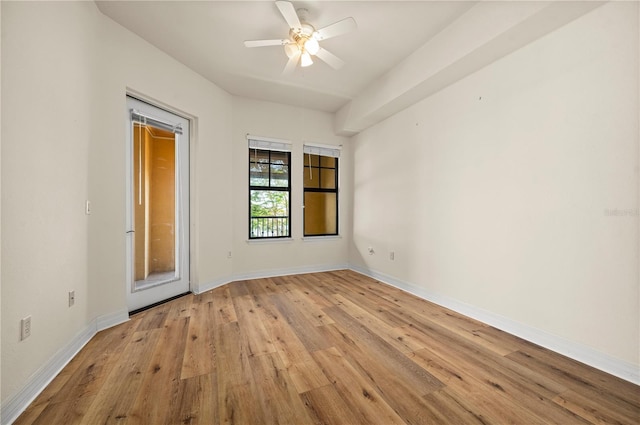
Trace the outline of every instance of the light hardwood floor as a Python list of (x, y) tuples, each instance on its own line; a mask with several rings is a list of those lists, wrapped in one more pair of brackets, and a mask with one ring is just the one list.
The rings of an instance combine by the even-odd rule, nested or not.
[(133, 316), (128, 322), (97, 334), (19, 418), (15, 424), (295, 424), (585, 424), (589, 423), (640, 424), (640, 391), (639, 387), (351, 271), (331, 272), (235, 282), (200, 295), (189, 295)]

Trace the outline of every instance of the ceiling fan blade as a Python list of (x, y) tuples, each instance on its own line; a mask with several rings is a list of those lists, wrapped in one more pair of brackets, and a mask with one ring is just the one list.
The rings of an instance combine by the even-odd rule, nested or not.
[(244, 41), (244, 43), (245, 47), (249, 47), (250, 48), (254, 47), (275, 46), (280, 46), (288, 44), (290, 42), (289, 40), (281, 39), (274, 39), (270, 40), (254, 40)]
[(343, 67), (345, 63), (344, 61), (325, 49), (321, 47), (315, 56), (319, 58), (333, 68), (337, 70)]
[(287, 1), (275, 1), (276, 5), (280, 11), (290, 28), (298, 30), (301, 29), (301, 25), (300, 21), (293, 4)]
[(288, 75), (292, 74), (294, 70), (295, 70), (299, 60), (300, 56), (300, 52), (296, 52), (298, 53), (293, 54), (287, 63), (282, 73), (284, 75)]
[(323, 40), (344, 34), (357, 29), (357, 25), (355, 20), (351, 17), (349, 17), (320, 29), (314, 33), (314, 37), (318, 40)]

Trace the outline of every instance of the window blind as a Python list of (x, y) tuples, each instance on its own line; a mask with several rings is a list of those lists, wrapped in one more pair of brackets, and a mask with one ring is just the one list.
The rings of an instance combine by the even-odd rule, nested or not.
[(267, 150), (287, 152), (291, 152), (293, 146), (288, 141), (277, 139), (260, 137), (258, 136), (246, 135), (249, 142), (249, 148), (254, 149), (262, 149)]
[(131, 117), (132, 121), (137, 122), (143, 125), (147, 125), (169, 131), (175, 134), (183, 134), (182, 128), (180, 124), (175, 124), (164, 121), (160, 119), (140, 112), (134, 109), (131, 109)]
[(303, 147), (303, 152), (306, 154), (318, 155), (322, 156), (338, 158), (340, 157), (340, 147), (321, 145), (311, 145), (305, 144)]

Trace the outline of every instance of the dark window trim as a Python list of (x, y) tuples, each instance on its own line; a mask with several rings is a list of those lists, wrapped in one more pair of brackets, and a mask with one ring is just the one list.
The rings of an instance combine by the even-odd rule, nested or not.
[[(306, 192), (325, 193), (336, 193), (336, 233), (310, 234), (306, 234), (305, 229), (305, 224), (306, 214), (303, 212), (303, 237), (307, 238), (333, 236), (339, 236), (340, 223), (339, 214), (339, 189), (338, 185), (339, 179), (339, 158), (335, 156), (335, 167), (331, 167), (321, 166), (321, 160), (319, 159), (318, 166), (313, 166), (310, 161), (308, 165), (303, 165), (304, 172), (308, 172), (308, 168), (314, 170), (318, 170), (318, 178), (321, 183), (321, 169), (335, 170), (335, 189), (317, 188), (311, 188), (303, 187), (303, 204), (306, 205)], [(311, 154), (320, 157), (327, 155)]]
[[(291, 160), (291, 151), (278, 151), (270, 149), (258, 148), (253, 148), (249, 147), (248, 176), (249, 180), (248, 201), (248, 236), (249, 240), (280, 239), (287, 238), (291, 238), (291, 206), (292, 202), (291, 183), (291, 171), (292, 167)], [(253, 221), (252, 210), (251, 193), (253, 190), (286, 192), (289, 194), (288, 199), (289, 203), (287, 209), (288, 213), (286, 217), (287, 221), (287, 235), (277, 236), (252, 236), (252, 219)], [(271, 186), (271, 156), (272, 152), (286, 153), (289, 168), (287, 182), (287, 187), (275, 186)], [(251, 164), (257, 162), (252, 160), (251, 154), (256, 151), (268, 152), (268, 162), (262, 164), (267, 164), (268, 172), (268, 179), (269, 185), (265, 186), (257, 185), (251, 185)], [(257, 218), (285, 218), (285, 216), (270, 216), (268, 217), (254, 217)]]

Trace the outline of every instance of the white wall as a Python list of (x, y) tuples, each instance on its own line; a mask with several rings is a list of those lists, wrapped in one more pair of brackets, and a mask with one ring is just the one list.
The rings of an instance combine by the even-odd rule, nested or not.
[(91, 278), (97, 293), (90, 311), (96, 315), (107, 314), (122, 306), (125, 293), (118, 288), (113, 289), (113, 282), (121, 282), (124, 276), (125, 236), (125, 171), (123, 157), (125, 150), (126, 121), (124, 117), (126, 91), (142, 95), (158, 105), (167, 107), (193, 119), (191, 153), (191, 237), (192, 287), (197, 291), (200, 286), (229, 275), (231, 268), (226, 258), (226, 247), (230, 245), (232, 232), (229, 225), (232, 215), (229, 205), (233, 191), (229, 185), (213, 183), (227, 181), (232, 167), (231, 162), (219, 159), (231, 157), (231, 96), (195, 73), (104, 16), (100, 14), (98, 20), (100, 37), (98, 65), (103, 76), (97, 90), (95, 103), (96, 139), (91, 145), (90, 158), (91, 193), (93, 209), (91, 224)]
[[(302, 241), (301, 209), (294, 211), (293, 241), (286, 244), (247, 244), (247, 190), (247, 150), (246, 133), (285, 138), (294, 142), (293, 206), (301, 207), (302, 183), (302, 141), (310, 141), (327, 144), (344, 144), (348, 139), (333, 136), (331, 114), (242, 99), (236, 99), (107, 18), (90, 2), (51, 3), (2, 2), (2, 61), (8, 65), (3, 69), (2, 148), (2, 250), (8, 254), (2, 257), (2, 406), (18, 410), (60, 364), (98, 327), (126, 314), (125, 279), (125, 176), (126, 92), (134, 93), (193, 118), (191, 154), (192, 228), (192, 288), (198, 292), (242, 276), (271, 274), (345, 265), (350, 231), (348, 218), (340, 223), (341, 239)], [(348, 174), (341, 177), (341, 217), (346, 217), (351, 196)], [(33, 317), (33, 336), (19, 342), (19, 320), (29, 314)], [(76, 290), (75, 307), (67, 308), (67, 291)], [(92, 215), (83, 214), (86, 199), (92, 200)], [(349, 149), (345, 146), (341, 162), (350, 164)]]
[[(353, 241), (349, 259), (356, 268), (388, 276), (392, 279), (559, 338), (637, 367), (639, 360), (638, 215), (638, 3), (611, 3), (602, 7), (355, 136), (353, 149), (354, 175)], [(369, 245), (377, 251), (373, 256), (365, 252)], [(388, 259), (390, 250), (395, 251), (395, 262)], [(610, 214), (617, 209), (622, 216)]]
[[(36, 369), (86, 326), (89, 286), (88, 253), (89, 221), (84, 212), (84, 204), (89, 192), (89, 173), (87, 159), (91, 134), (91, 108), (93, 64), (92, 53), (91, 21), (85, 19), (91, 5), (43, 5), (2, 2), (2, 9), (2, 104), (2, 298), (2, 400), (17, 391)], [(20, 318), (32, 315), (32, 333), (30, 338), (20, 342)], [(67, 293), (75, 289), (77, 300), (74, 308), (67, 308)]]
[[(192, 153), (192, 277), (196, 292), (236, 278), (338, 266), (349, 260), (358, 268), (373, 270), (578, 343), (638, 366), (638, 214), (638, 17), (637, 4), (611, 3), (349, 140), (333, 135), (331, 114), (232, 97), (99, 13), (92, 2), (2, 2), (2, 154), (1, 163), (2, 295), (2, 405), (24, 389), (45, 364), (100, 319), (125, 311), (125, 96), (127, 89), (194, 118)], [(247, 243), (247, 133), (293, 141), (293, 241), (280, 243)], [(344, 145), (341, 161), (340, 239), (302, 241), (302, 142)], [(19, 320), (29, 314), (33, 317), (33, 336), (19, 342)], [(76, 290), (76, 306), (67, 308), (67, 290)], [(92, 200), (92, 216), (84, 215), (84, 200)], [(604, 213), (617, 208), (632, 215), (612, 216)], [(389, 261), (388, 250), (395, 250), (396, 261)], [(377, 249), (373, 256), (366, 253), (368, 245)]]
[[(2, 123), (2, 389), (2, 405), (27, 388), (49, 363), (90, 331), (98, 319), (126, 313), (125, 282), (125, 96), (128, 89), (192, 117), (195, 122), (192, 147), (192, 230), (193, 288), (232, 274), (225, 254), (231, 243), (231, 186), (211, 184), (227, 180), (231, 172), (231, 157), (231, 96), (99, 13), (93, 2), (2, 2)], [(33, 328), (31, 338), (19, 342), (19, 321), (31, 314)], [(76, 290), (76, 305), (67, 308), (68, 290)], [(85, 199), (92, 201), (92, 215), (84, 215)]]
[[(233, 261), (233, 274), (235, 278), (290, 273), (346, 266), (348, 243), (351, 231), (349, 222), (348, 205), (351, 197), (349, 167), (351, 162), (348, 138), (334, 135), (332, 114), (267, 102), (235, 97), (233, 103), (233, 176), (229, 184), (234, 186), (233, 207), (234, 215), (233, 226), (234, 230), (232, 251)], [(292, 185), (291, 200), (292, 226), (292, 240), (284, 242), (248, 242), (248, 147), (247, 134), (289, 140), (293, 145), (291, 160)], [(339, 228), (340, 238), (308, 238), (302, 241), (303, 233), (303, 154), (302, 150), (304, 142), (312, 142), (329, 145), (343, 145), (340, 161)]]

